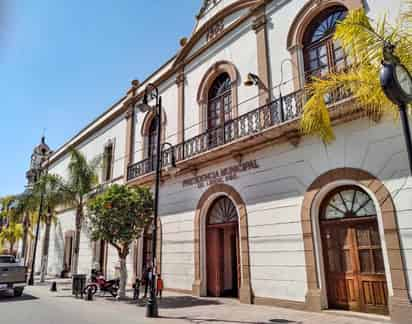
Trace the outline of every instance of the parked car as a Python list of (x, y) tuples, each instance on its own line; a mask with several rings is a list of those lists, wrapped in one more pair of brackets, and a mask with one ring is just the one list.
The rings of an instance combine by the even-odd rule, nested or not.
[(0, 292), (12, 291), (15, 297), (20, 297), (23, 293), (24, 289), (26, 285), (26, 280), (27, 268), (19, 263), (14, 256), (10, 255), (0, 255)]

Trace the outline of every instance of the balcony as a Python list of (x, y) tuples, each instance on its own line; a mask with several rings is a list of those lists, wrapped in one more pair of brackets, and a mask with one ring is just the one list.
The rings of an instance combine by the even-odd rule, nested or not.
[[(223, 126), (209, 130), (184, 142), (162, 151), (162, 167), (165, 168), (171, 164), (173, 151), (179, 169), (196, 168), (196, 166), (222, 157), (229, 154), (233, 155), (240, 154), (244, 151), (261, 144), (275, 141), (281, 138), (294, 142), (300, 138), (298, 121), (302, 113), (305, 100), (305, 95), (303, 91), (298, 91), (277, 99), (268, 104), (246, 113), (225, 123)], [(156, 162), (152, 159), (145, 159), (129, 166), (127, 173), (127, 182), (134, 182), (145, 176), (153, 175)], [(332, 109), (337, 103), (346, 102), (349, 95), (338, 90), (336, 93), (328, 95), (327, 101)]]

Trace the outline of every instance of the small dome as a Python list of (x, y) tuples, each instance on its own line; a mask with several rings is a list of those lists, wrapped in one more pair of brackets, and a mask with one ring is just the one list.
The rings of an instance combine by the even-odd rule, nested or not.
[(34, 151), (33, 152), (34, 154), (47, 155), (51, 153), (51, 151), (50, 147), (46, 144), (44, 135), (41, 139), (41, 143), (35, 147)]

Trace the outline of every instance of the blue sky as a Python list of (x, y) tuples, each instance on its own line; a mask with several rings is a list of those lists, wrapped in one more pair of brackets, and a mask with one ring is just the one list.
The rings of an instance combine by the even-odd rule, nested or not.
[(61, 145), (123, 95), (128, 88), (131, 80), (136, 78), (142, 80), (177, 52), (180, 37), (190, 35), (195, 22), (195, 16), (201, 4), (201, 0), (34, 0), (0, 0), (0, 143), (0, 196), (17, 193), (24, 189), (25, 175), (33, 147), (38, 143), (45, 127), (48, 144), (54, 149)]

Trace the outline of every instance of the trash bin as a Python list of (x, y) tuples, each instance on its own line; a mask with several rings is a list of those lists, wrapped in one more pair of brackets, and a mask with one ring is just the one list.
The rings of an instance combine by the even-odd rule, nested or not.
[(84, 290), (86, 286), (86, 276), (87, 275), (83, 274), (72, 275), (72, 295), (75, 295), (77, 299), (79, 295), (83, 298)]

